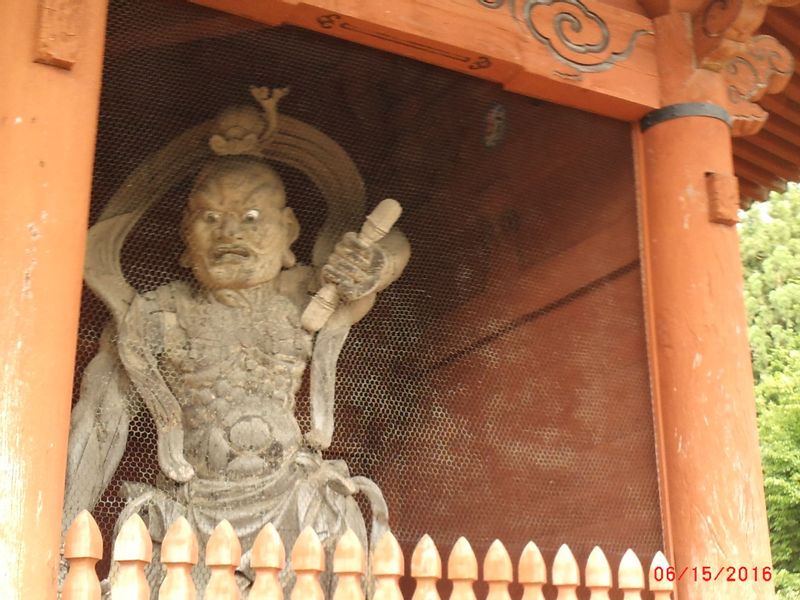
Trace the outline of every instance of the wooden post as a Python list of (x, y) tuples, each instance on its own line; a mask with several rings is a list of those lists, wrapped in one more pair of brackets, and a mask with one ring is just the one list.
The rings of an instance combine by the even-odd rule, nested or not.
[(235, 570), (240, 564), (242, 552), (240, 543), (232, 526), (227, 520), (223, 520), (215, 528), (206, 545), (205, 562), (211, 573), (204, 596), (208, 600), (239, 600), (241, 595), (235, 576)]
[(620, 562), (618, 573), (618, 587), (623, 593), (623, 600), (641, 600), (641, 593), (644, 589), (645, 585), (644, 573), (641, 563), (635, 553), (629, 548), (624, 554)]
[(145, 573), (145, 568), (152, 558), (152, 542), (145, 524), (138, 514), (134, 514), (126, 520), (115, 539), (112, 557), (116, 564), (116, 570), (111, 578), (112, 585), (111, 600), (150, 600), (150, 588)]
[(96, 564), (103, 554), (103, 544), (100, 530), (89, 511), (83, 510), (76, 517), (67, 532), (64, 547), (64, 557), (69, 563), (69, 570), (63, 585), (61, 600), (101, 600), (101, 588), (96, 569)]
[(552, 583), (558, 590), (558, 600), (577, 600), (577, 588), (580, 584), (580, 574), (578, 564), (572, 552), (566, 544), (562, 544), (557, 552), (552, 565)]
[(416, 586), (412, 600), (440, 600), (436, 585), (442, 574), (441, 557), (430, 535), (426, 534), (420, 540), (412, 553), (411, 566), (411, 575), (416, 579)]
[(372, 573), (375, 578), (375, 592), (372, 600), (402, 600), (402, 595), (399, 586), (399, 579), (404, 575), (404, 558), (399, 543), (390, 531), (386, 531), (378, 542), (373, 552), (372, 567)]
[(477, 600), (473, 587), (478, 577), (478, 566), (476, 557), (471, 546), (465, 537), (460, 537), (454, 545), (448, 558), (447, 567), (447, 577), (452, 583), (453, 587), (449, 600)]
[(523, 587), (523, 600), (544, 600), (543, 587), (547, 582), (547, 575), (545, 563), (540, 551), (534, 542), (530, 541), (526, 545), (520, 557), (518, 568), (518, 578), (519, 582)]
[(365, 555), (357, 536), (352, 530), (348, 529), (342, 536), (337, 543), (333, 559), (333, 570), (338, 580), (332, 600), (364, 600), (365, 596), (362, 588), (361, 581), (365, 571)]
[(66, 452), (82, 272), (96, 128), (107, 0), (71, 0), (52, 3), (23, 0), (0, 1), (0, 70), (3, 80), (0, 104), (0, 215), (4, 230), (0, 246), (0, 356), (4, 357), (0, 386), (0, 472), (4, 473), (0, 509), (4, 523), (0, 537), (0, 553), (8, 558), (0, 566), (4, 599), (49, 600), (56, 597)]
[(159, 600), (195, 600), (197, 596), (196, 590), (192, 577), (192, 568), (198, 563), (199, 552), (197, 539), (187, 519), (181, 516), (174, 522), (165, 535), (162, 543), (160, 560), (165, 566), (166, 574), (159, 588)]
[[(686, 116), (662, 120), (635, 136), (643, 179), (641, 228), (651, 362), (667, 551), (675, 569), (709, 566), (714, 570), (730, 565), (760, 568), (771, 563), (757, 430), (746, 316), (742, 295), (742, 274), (736, 227), (710, 220), (709, 175), (733, 177), (730, 127), (714, 116)], [(693, 71), (691, 33), (682, 14), (656, 18), (659, 54), (665, 76), (661, 91), (666, 105), (696, 102), (724, 106), (728, 87), (717, 73)], [(712, 597), (747, 600), (773, 597), (773, 583), (751, 581), (730, 583), (697, 581), (687, 576), (676, 583), (681, 600)]]
[[(664, 554), (659, 551), (654, 557), (651, 563), (649, 571), (649, 588), (653, 595), (654, 600), (669, 600), (674, 587), (673, 583), (665, 575), (666, 569), (670, 566)], [(661, 569), (657, 574), (656, 568)]]
[(486, 554), (483, 565), (483, 579), (487, 583), (489, 588), (486, 600), (510, 600), (510, 595), (508, 591), (508, 586), (513, 580), (513, 568), (510, 557), (502, 542), (498, 540), (494, 540)]
[(609, 600), (609, 591), (613, 585), (611, 569), (607, 559), (605, 555), (599, 546), (595, 546), (592, 550), (587, 560), (585, 571), (585, 580), (586, 586), (591, 592), (590, 600)]
[(255, 539), (251, 552), (251, 566), (256, 573), (255, 581), (248, 596), (249, 600), (283, 600), (283, 592), (278, 574), (285, 566), (285, 549), (277, 531), (271, 522), (264, 526)]
[(296, 575), (296, 581), (291, 594), (291, 600), (324, 600), (324, 594), (320, 582), (320, 577), (325, 568), (325, 554), (318, 536), (311, 527), (307, 526), (298, 537), (291, 552), (291, 565)]

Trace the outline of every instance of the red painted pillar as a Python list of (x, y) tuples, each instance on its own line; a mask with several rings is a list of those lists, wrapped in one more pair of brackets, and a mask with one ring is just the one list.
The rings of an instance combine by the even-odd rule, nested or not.
[[(30, 0), (1, 0), (0, 5), (0, 73), (4, 74), (0, 103), (0, 216), (4, 231), (0, 241), (0, 355), (3, 359), (0, 374), (0, 514), (3, 520), (0, 529), (0, 590), (3, 599), (50, 600), (56, 597), (55, 581), (59, 559), (60, 529), (72, 380), (101, 72), (106, 0), (76, 0), (64, 2), (34, 2)], [(60, 67), (34, 62), (37, 47)]]
[[(689, 567), (677, 585), (680, 599), (752, 599), (773, 597), (773, 582), (763, 582), (763, 567), (771, 567), (771, 560), (756, 422), (754, 396), (737, 231), (735, 227), (710, 221), (706, 174), (733, 175), (730, 129), (724, 121), (711, 117), (693, 116), (666, 120), (651, 127), (638, 137), (643, 181), (641, 222), (656, 420), (658, 432), (664, 512), (673, 564), (679, 573)], [(664, 103), (713, 102), (725, 93), (716, 73), (708, 72)], [(708, 566), (712, 582), (702, 581), (702, 567)], [(727, 582), (729, 567), (736, 567), (735, 582)], [(747, 581), (742, 582), (739, 567), (747, 567)], [(673, 57), (681, 54), (673, 48), (668, 50)]]

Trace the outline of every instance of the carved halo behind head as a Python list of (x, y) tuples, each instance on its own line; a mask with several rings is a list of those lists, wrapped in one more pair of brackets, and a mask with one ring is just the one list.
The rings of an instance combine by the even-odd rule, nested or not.
[(123, 275), (120, 256), (125, 239), (150, 206), (157, 202), (199, 164), (214, 156), (237, 155), (281, 163), (303, 172), (319, 189), (328, 207), (328, 213), (314, 246), (312, 261), (316, 267), (324, 264), (334, 245), (344, 232), (358, 228), (364, 216), (365, 194), (363, 181), (355, 165), (342, 147), (315, 127), (277, 112), (277, 102), (288, 93), (288, 89), (251, 88), (251, 93), (261, 106), (261, 112), (253, 106), (232, 107), (222, 112), (218, 118), (190, 128), (144, 160), (125, 181), (111, 199), (88, 234), (85, 276), (86, 283), (108, 306), (117, 324), (124, 316), (136, 292)]

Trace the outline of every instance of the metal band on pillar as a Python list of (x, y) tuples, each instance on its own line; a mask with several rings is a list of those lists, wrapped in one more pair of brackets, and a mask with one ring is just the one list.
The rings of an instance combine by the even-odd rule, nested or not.
[(643, 132), (652, 127), (660, 123), (674, 119), (688, 117), (707, 117), (717, 119), (723, 121), (730, 127), (732, 126), (732, 119), (727, 111), (722, 107), (716, 104), (696, 102), (669, 105), (652, 111), (643, 117), (640, 122), (641, 131)]

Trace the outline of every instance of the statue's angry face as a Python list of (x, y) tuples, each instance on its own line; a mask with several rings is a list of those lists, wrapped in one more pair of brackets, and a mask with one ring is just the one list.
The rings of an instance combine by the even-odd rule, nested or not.
[(201, 171), (192, 190), (184, 220), (184, 234), (187, 247), (183, 264), (192, 268), (196, 277), (203, 286), (209, 289), (238, 289), (256, 286), (274, 279), (283, 267), (293, 262), (290, 247), (299, 234), (299, 226), (291, 209), (285, 206), (285, 194), (283, 185), (277, 173), (262, 163), (244, 159), (220, 159)]

